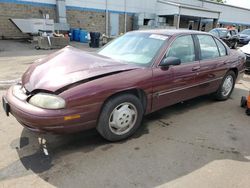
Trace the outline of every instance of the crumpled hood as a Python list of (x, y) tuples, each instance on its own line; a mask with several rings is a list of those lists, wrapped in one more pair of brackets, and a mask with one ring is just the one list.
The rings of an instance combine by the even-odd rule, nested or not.
[(80, 81), (107, 74), (134, 69), (139, 67), (134, 65), (130, 65), (108, 58), (101, 56), (97, 54), (85, 52), (81, 50), (75, 48), (68, 46), (42, 59), (38, 60), (32, 64), (29, 68), (24, 74), (22, 78), (22, 83), (26, 90), (30, 92), (38, 89), (41, 90), (45, 90), (54, 92), (61, 88), (74, 83)]

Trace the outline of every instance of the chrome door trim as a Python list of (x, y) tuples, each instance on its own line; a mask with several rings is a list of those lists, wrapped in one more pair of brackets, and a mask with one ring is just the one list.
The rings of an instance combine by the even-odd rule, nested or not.
[(224, 77), (221, 77), (214, 79), (204, 82), (190, 86), (177, 89), (176, 89), (169, 91), (165, 91), (156, 93), (156, 97), (157, 95), (158, 97), (164, 95), (175, 92), (191, 88), (199, 86), (205, 84), (213, 82), (218, 80), (222, 80), (223, 78)]

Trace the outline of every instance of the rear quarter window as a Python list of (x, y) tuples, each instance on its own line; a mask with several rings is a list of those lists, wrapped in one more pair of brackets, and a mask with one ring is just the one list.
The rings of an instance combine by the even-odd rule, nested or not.
[(220, 54), (220, 56), (226, 56), (227, 55), (227, 51), (225, 47), (219, 40), (215, 38), (216, 43), (218, 47)]
[(213, 59), (219, 57), (220, 57), (220, 56), (217, 45), (216, 44), (212, 36), (206, 35), (197, 35), (198, 40), (200, 45), (201, 54), (201, 58), (202, 60), (209, 59)]

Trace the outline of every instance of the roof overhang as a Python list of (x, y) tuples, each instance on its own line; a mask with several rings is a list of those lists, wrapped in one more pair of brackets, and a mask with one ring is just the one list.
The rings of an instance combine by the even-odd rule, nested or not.
[(197, 6), (192, 6), (184, 4), (180, 4), (165, 0), (157, 0), (157, 7), (156, 14), (159, 15), (182, 15), (196, 17), (214, 19), (219, 19), (220, 15), (220, 12), (212, 10)]

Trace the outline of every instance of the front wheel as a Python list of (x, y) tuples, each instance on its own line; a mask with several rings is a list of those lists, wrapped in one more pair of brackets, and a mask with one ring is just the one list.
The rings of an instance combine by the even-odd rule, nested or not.
[(221, 84), (219, 88), (215, 94), (216, 99), (219, 100), (227, 100), (230, 96), (234, 88), (235, 83), (236, 79), (236, 76), (234, 72), (233, 71), (229, 71), (224, 77)]
[(107, 140), (112, 141), (117, 141), (125, 139), (132, 135), (137, 129), (140, 125), (142, 120), (143, 114), (143, 107), (140, 100), (135, 96), (131, 94), (123, 94), (112, 98), (105, 103), (99, 118), (99, 123), (98, 121), (97, 129), (101, 136)]

